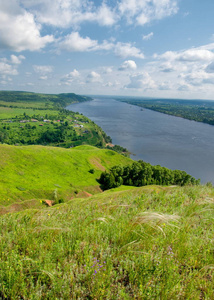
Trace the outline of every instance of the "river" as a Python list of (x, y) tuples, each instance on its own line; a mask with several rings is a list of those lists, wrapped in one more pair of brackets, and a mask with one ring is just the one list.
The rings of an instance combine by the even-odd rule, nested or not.
[(70, 105), (67, 109), (81, 113), (88, 117), (101, 127), (105, 131), (107, 135), (111, 136), (113, 144), (117, 144), (126, 148), (132, 153), (131, 158), (135, 160), (141, 159), (154, 165), (160, 165), (172, 169), (176, 169), (183, 170), (190, 174), (196, 178), (200, 178), (202, 183), (211, 182), (214, 184), (214, 126), (209, 125), (176, 117), (145, 109), (117, 101), (113, 99), (105, 97), (97, 97), (92, 101)]

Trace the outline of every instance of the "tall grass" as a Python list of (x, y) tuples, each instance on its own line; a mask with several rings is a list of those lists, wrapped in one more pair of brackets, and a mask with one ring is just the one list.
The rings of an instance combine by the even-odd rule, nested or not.
[(4, 299), (151, 299), (214, 299), (214, 255), (214, 242), (213, 238), (214, 224), (213, 220), (214, 198), (214, 189), (203, 186), (196, 187), (162, 188), (154, 186), (134, 189), (109, 191), (92, 197), (88, 199), (78, 199), (72, 200), (68, 203), (41, 210), (28, 210), (18, 213), (1, 216), (0, 223), (1, 242), (0, 247), (0, 296)]

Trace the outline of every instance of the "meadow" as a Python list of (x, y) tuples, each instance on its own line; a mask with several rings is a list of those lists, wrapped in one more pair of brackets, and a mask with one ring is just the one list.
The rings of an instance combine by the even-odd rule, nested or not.
[(214, 188), (206, 186), (182, 187), (171, 187), (150, 186), (138, 188), (132, 188), (122, 187), (99, 194), (86, 199), (76, 198), (65, 204), (59, 204), (50, 208), (25, 210), (18, 213), (8, 214), (1, 216), (0, 221), (1, 242), (0, 247), (0, 290), (2, 299), (143, 299), (214, 299), (213, 287), (214, 283), (214, 257), (213, 230)]
[(57, 193), (57, 198), (67, 201), (84, 191), (92, 194), (100, 191), (97, 180), (100, 176), (101, 172), (108, 169), (118, 163), (129, 164), (132, 160), (107, 149), (101, 149), (91, 146), (81, 146), (68, 149), (58, 147), (40, 146), (21, 146), (0, 145), (0, 214), (5, 212), (6, 206), (8, 211), (19, 210), (30, 207), (42, 207), (40, 200), (48, 199), (49, 200), (55, 200)]

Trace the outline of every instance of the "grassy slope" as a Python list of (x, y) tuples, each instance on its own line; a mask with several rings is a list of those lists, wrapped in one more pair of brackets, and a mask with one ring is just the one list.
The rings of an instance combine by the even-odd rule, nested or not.
[(213, 267), (214, 263), (213, 251), (214, 247), (213, 237), (214, 225), (213, 220), (214, 198), (214, 189), (203, 186), (189, 187), (163, 187), (150, 186), (126, 190), (118, 189), (95, 195), (87, 199), (74, 199), (67, 203), (42, 210), (27, 210), (14, 214), (8, 214), (0, 217), (0, 232), (1, 236), (0, 251), (0, 287), (1, 295), (10, 299), (138, 299), (193, 299), (214, 299), (213, 287), (214, 283)]
[[(30, 199), (53, 199), (53, 192), (57, 189), (58, 196), (67, 200), (74, 196), (74, 192), (84, 190), (93, 193), (93, 187), (98, 186), (98, 182), (96, 180), (104, 169), (107, 169), (118, 163), (125, 164), (132, 161), (110, 150), (104, 150), (89, 146), (81, 146), (70, 149), (52, 147), (34, 146), (21, 146), (23, 147), (4, 145), (0, 145), (0, 205), (6, 206), (18, 201)], [(91, 168), (95, 170), (94, 174), (88, 173)]]

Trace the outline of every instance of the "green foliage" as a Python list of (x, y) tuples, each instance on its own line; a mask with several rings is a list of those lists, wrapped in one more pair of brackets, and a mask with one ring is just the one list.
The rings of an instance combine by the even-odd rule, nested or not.
[(33, 112), (33, 114), (28, 112), (30, 110), (25, 110), (22, 115), (17, 115), (12, 118), (5, 119), (0, 122), (0, 143), (4, 143), (12, 145), (49, 145), (68, 148), (84, 144), (88, 144), (96, 146), (104, 147), (106, 143), (105, 139), (106, 135), (101, 128), (87, 118), (77, 113), (62, 109), (58, 110), (46, 111), (41, 111), (38, 113)]
[(27, 103), (29, 108), (29, 103), (40, 103), (45, 103), (46, 107), (54, 105), (57, 107), (61, 107), (62, 108), (72, 103), (79, 102), (83, 102), (91, 100), (93, 100), (89, 97), (77, 95), (73, 93), (61, 94), (44, 94), (28, 92), (16, 91), (0, 91), (0, 101), (3, 101), (11, 104), (12, 103), (11, 107), (15, 108), (17, 107), (16, 103)]
[(213, 230), (214, 190), (205, 186), (183, 187), (162, 187), (148, 186), (124, 191), (109, 191), (93, 196), (89, 199), (74, 199), (66, 204), (62, 204), (40, 210), (33, 209), (18, 213), (5, 215), (0, 217), (0, 299), (40, 299), (44, 300), (53, 299), (143, 299), (147, 300), (160, 299), (168, 300), (177, 299), (214, 299), (213, 287), (214, 283)]
[(106, 171), (101, 174), (99, 181), (101, 184), (103, 189), (109, 189), (117, 187), (121, 185), (143, 186), (152, 184), (167, 185), (179, 185), (183, 186), (189, 184), (196, 185), (200, 183), (200, 180), (197, 180), (188, 174), (184, 171), (176, 170), (171, 170), (164, 167), (158, 166), (153, 166), (141, 160), (137, 162), (135, 162), (131, 165), (128, 165), (124, 167), (119, 166), (115, 166), (110, 169), (110, 173)]
[(110, 146), (108, 144), (107, 149), (110, 149), (127, 157), (129, 157), (129, 153), (130, 154), (128, 150), (125, 148), (119, 145), (116, 145)]

